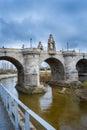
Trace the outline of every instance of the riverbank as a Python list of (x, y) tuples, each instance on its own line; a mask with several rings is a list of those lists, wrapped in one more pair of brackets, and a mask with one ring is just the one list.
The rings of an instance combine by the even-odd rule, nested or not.
[[(25, 124), (23, 120), (24, 120), (24, 115), (21, 109), (19, 107), (18, 112), (19, 121), (19, 125), (21, 129), (21, 130), (25, 130)], [(9, 78), (17, 77), (17, 74), (3, 74), (1, 75), (0, 76), (0, 80), (6, 79)], [(36, 129), (32, 123), (30, 121), (30, 129), (35, 130), (36, 130)], [(13, 113), (14, 113), (14, 112), (13, 111)]]
[[(86, 119), (87, 111), (87, 102), (80, 102), (79, 98), (75, 95), (75, 91), (76, 89), (71, 88), (62, 89), (62, 87), (56, 87), (52, 86), (52, 87), (47, 86), (47, 90), (49, 90), (44, 94), (30, 95), (21, 93), (19, 95), (19, 99), (27, 106), (41, 117), (51, 124), (53, 126), (58, 130), (66, 129), (79, 130), (85, 129), (87, 127), (85, 127), (87, 123), (85, 119)], [(16, 80), (12, 80), (17, 78), (11, 78), (11, 82), (5, 82), (5, 86), (8, 87), (10, 83), (10, 90), (13, 91), (13, 86), (15, 86)], [(42, 129), (36, 121), (32, 120), (31, 121), (37, 129), (42, 130)], [(52, 113), (54, 113), (53, 117), (52, 114)], [(6, 80), (8, 80), (7, 78)]]
[(1, 74), (0, 76), (0, 80), (3, 79), (9, 78), (12, 77), (16, 77), (18, 75), (16, 74)]

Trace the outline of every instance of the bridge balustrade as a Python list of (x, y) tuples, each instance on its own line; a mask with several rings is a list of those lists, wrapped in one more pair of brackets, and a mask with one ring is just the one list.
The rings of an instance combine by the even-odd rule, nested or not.
[(19, 114), (19, 108), (20, 106), (23, 110), (24, 116), (23, 122), (24, 120), (24, 124), (25, 125), (21, 126), (21, 130), (30, 130), (30, 116), (31, 116), (39, 123), (47, 130), (57, 130), (49, 124), (35, 113), (21, 102), (20, 100), (13, 95), (12, 96), (11, 92), (8, 91), (7, 88), (5, 88), (1, 83), (0, 85), (0, 97), (1, 97), (5, 107), (6, 107), (6, 109), (11, 120), (15, 128), (15, 130), (20, 130), (19, 123), (20, 125), (19, 121), (20, 123)]

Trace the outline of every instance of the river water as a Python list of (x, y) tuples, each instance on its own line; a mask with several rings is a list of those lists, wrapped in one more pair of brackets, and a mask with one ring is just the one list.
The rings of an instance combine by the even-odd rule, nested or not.
[[(45, 94), (27, 95), (22, 93), (18, 93), (15, 89), (16, 80), (18, 79), (14, 78), (10, 78), (8, 79), (4, 79), (1, 81), (3, 85), (7, 88), (9, 88), (10, 92), (14, 94), (15, 96), (19, 97), (22, 102), (35, 112), (44, 119), (58, 130), (87, 130), (87, 102), (80, 101), (75, 95), (73, 89), (67, 89), (65, 94), (60, 94), (61, 88), (57, 87), (53, 87), (47, 86), (47, 90), (48, 90)], [(38, 128), (38, 130), (43, 130), (39, 128)], [(37, 128), (36, 124), (35, 125)]]

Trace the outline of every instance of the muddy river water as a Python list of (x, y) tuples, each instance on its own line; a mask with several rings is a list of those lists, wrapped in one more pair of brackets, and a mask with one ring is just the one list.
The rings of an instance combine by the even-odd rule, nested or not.
[[(15, 76), (14, 78), (4, 79), (1, 81), (3, 85), (11, 91), (14, 95), (19, 97), (22, 102), (35, 112), (45, 120), (58, 130), (87, 130), (87, 102), (80, 101), (76, 96), (74, 92), (75, 91), (71, 89), (67, 89), (65, 94), (62, 94), (60, 93), (61, 89), (60, 87), (54, 87), (46, 86), (48, 91), (44, 94), (28, 95), (22, 93), (18, 93), (15, 88), (16, 80), (17, 80)], [(39, 128), (38, 128), (38, 130), (43, 130)], [(38, 127), (37, 125), (36, 127)]]

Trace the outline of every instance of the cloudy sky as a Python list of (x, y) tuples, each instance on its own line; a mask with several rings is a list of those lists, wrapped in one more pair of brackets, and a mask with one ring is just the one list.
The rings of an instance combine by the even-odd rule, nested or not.
[(30, 40), (32, 37), (32, 45), (33, 47), (37, 47), (39, 40), (43, 43), (44, 48), (46, 48), (49, 35), (52, 34), (56, 43), (57, 49), (57, 50), (66, 49), (68, 41), (69, 49), (75, 49), (87, 52), (87, 0), (0, 0), (0, 47), (4, 46), (7, 47), (21, 47), (24, 43), (25, 47), (30, 47)]

